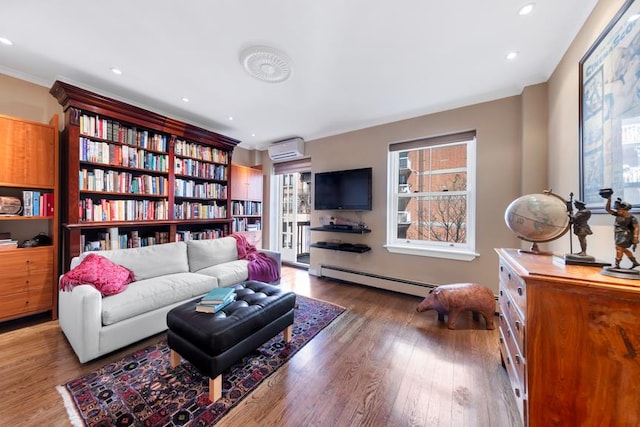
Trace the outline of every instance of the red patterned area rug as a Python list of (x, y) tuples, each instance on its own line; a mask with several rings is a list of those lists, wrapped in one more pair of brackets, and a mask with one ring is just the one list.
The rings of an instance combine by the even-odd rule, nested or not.
[(208, 378), (203, 376), (189, 363), (185, 361), (175, 368), (171, 368), (166, 339), (95, 371), (57, 387), (64, 400), (71, 423), (76, 426), (207, 426), (215, 424), (231, 409), (288, 360), (324, 328), (343, 312), (344, 308), (329, 303), (298, 295), (294, 320), (292, 343), (284, 345), (279, 334), (223, 373), (223, 397), (212, 404), (208, 398)]

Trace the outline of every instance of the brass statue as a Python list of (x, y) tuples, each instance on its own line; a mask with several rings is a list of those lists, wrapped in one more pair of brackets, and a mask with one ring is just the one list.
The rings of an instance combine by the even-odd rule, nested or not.
[(624, 254), (632, 263), (630, 270), (640, 265), (637, 261), (633, 254), (639, 242), (639, 237), (640, 227), (637, 219), (630, 212), (632, 207), (630, 203), (626, 202), (619, 198), (616, 199), (612, 210), (611, 205), (611, 198), (613, 191), (609, 189), (604, 189), (599, 192), (602, 197), (607, 199), (605, 210), (610, 214), (615, 216), (614, 230), (616, 254), (615, 259), (615, 268), (620, 270), (620, 263)]

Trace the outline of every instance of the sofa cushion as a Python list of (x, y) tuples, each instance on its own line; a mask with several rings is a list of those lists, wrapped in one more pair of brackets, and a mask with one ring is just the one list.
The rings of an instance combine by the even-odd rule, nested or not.
[(102, 296), (114, 295), (124, 291), (129, 283), (135, 280), (134, 273), (128, 269), (92, 252), (83, 259), (81, 263), (63, 275), (60, 281), (60, 288), (65, 291), (70, 291), (74, 286), (82, 284), (90, 284), (100, 292)]
[(223, 237), (223, 238), (204, 240), (193, 240), (187, 241), (187, 249), (188, 255), (189, 271), (193, 272), (197, 272), (202, 269), (231, 261), (238, 260), (238, 255), (235, 238), (229, 237)]
[(194, 273), (175, 273), (149, 279), (145, 279), (132, 282), (124, 292), (111, 296), (103, 298), (102, 305), (102, 325), (108, 325), (182, 301), (188, 300), (205, 294), (213, 288), (218, 286), (218, 281), (215, 277)]
[(78, 257), (79, 262), (90, 253), (95, 253), (129, 269), (135, 274), (136, 280), (141, 280), (169, 274), (185, 272), (189, 272), (189, 263), (187, 257), (187, 248), (185, 242), (175, 242), (171, 243), (161, 244), (137, 248), (122, 249), (92, 252), (85, 252)]
[(232, 261), (205, 268), (198, 271), (198, 274), (201, 274), (216, 277), (218, 280), (218, 285), (221, 287), (231, 286), (248, 280), (248, 260), (235, 260), (237, 261)]

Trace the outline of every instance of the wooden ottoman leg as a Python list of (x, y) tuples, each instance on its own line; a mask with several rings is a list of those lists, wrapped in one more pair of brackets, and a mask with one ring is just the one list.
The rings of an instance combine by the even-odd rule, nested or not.
[(221, 398), (222, 394), (222, 373), (213, 379), (209, 378), (209, 398), (211, 402), (215, 402)]
[(292, 335), (293, 325), (289, 325), (288, 327), (283, 330), (284, 340), (284, 341), (286, 344), (290, 343), (292, 339)]
[(171, 349), (170, 354), (170, 363), (172, 368), (173, 368), (179, 365), (181, 361), (182, 358), (175, 350)]

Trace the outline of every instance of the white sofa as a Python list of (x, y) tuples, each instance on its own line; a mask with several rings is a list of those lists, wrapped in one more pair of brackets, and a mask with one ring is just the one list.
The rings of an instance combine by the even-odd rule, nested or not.
[[(167, 329), (166, 315), (169, 310), (187, 301), (201, 297), (214, 287), (230, 286), (248, 280), (248, 260), (239, 260), (235, 237), (225, 237), (219, 239), (178, 242), (137, 248), (83, 253), (71, 261), (71, 268), (75, 267), (90, 253), (95, 253), (127, 268), (134, 272), (136, 280), (128, 285), (127, 289), (119, 294), (103, 297), (93, 286), (86, 284), (76, 286), (70, 291), (59, 291), (59, 323), (61, 328), (79, 359), (83, 363), (163, 331)], [(271, 251), (260, 250), (276, 261), (280, 270), (280, 253)]]

